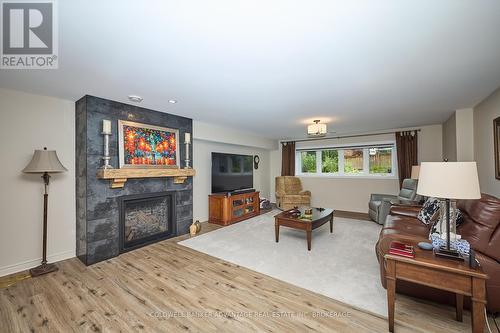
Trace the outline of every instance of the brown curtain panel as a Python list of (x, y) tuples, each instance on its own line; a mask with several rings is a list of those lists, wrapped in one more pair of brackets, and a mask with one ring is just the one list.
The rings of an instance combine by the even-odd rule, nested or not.
[(418, 131), (406, 131), (402, 132), (395, 132), (396, 140), (397, 156), (400, 188), (401, 188), (403, 180), (407, 178), (411, 178), (411, 172), (412, 166), (418, 164)]
[(282, 164), (281, 175), (284, 176), (294, 176), (295, 174), (295, 142), (291, 141), (292, 142), (283, 142), (282, 145)]

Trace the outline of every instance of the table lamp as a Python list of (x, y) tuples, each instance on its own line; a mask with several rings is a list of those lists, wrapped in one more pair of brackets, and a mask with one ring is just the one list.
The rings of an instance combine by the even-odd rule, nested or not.
[[(419, 181), (417, 189), (417, 194), (430, 197), (435, 197), (441, 199), (441, 215), (446, 219), (446, 245), (435, 251), (436, 255), (449, 258), (462, 259), (457, 250), (451, 248), (451, 229), (456, 230), (456, 199), (480, 199), (481, 195), (480, 190), (476, 162), (422, 162), (420, 167), (419, 176)], [(449, 214), (452, 207), (454, 214)]]
[(59, 270), (56, 265), (47, 263), (47, 219), (48, 197), (48, 188), (50, 176), (49, 173), (58, 173), (67, 171), (60, 161), (55, 151), (44, 148), (44, 150), (35, 150), (34, 154), (31, 161), (23, 170), (24, 173), (41, 173), (44, 181), (44, 204), (43, 227), (43, 255), (41, 265), (30, 270), (31, 276), (38, 276)]
[(416, 180), (420, 179), (419, 178), (420, 167), (419, 165), (416, 165), (412, 166), (411, 173), (411, 177), (409, 178)]

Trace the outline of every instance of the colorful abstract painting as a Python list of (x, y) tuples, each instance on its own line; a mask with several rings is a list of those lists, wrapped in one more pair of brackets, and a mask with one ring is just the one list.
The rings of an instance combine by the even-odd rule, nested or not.
[(178, 142), (179, 130), (125, 121), (119, 121), (120, 167), (167, 167), (174, 168), (179, 166), (178, 153)]

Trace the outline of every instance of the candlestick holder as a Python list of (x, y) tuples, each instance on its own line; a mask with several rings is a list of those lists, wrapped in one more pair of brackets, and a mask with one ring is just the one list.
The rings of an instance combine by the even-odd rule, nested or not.
[(102, 158), (103, 162), (103, 165), (99, 168), (102, 169), (113, 169), (113, 168), (110, 164), (110, 160), (111, 158), (109, 152), (109, 138), (111, 135), (111, 133), (104, 132), (100, 133), (103, 135), (103, 146), (104, 154)]
[(189, 150), (190, 142), (185, 142), (186, 149), (185, 158), (185, 169), (191, 169), (190, 162), (189, 154)]

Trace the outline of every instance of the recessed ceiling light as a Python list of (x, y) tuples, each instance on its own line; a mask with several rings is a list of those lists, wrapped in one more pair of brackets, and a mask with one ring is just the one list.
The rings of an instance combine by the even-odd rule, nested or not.
[(143, 101), (143, 98), (141, 96), (135, 95), (129, 95), (128, 98), (130, 101), (137, 103), (139, 103)]
[(178, 101), (174, 99), (171, 99), (167, 101), (172, 104), (176, 104)]

